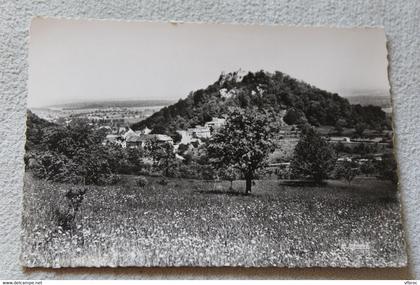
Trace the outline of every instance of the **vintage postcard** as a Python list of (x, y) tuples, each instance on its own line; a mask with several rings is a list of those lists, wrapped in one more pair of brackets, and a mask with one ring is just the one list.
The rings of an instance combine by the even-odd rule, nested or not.
[(168, 23), (49, 19), (38, 18), (32, 21), (29, 54), (29, 75), (22, 233), (22, 264), (27, 267), (146, 266), (341, 267), (403, 267), (407, 263), (398, 188), (397, 165), (393, 152), (392, 109), (387, 72), (386, 38), (383, 29), (348, 29), (216, 24)]

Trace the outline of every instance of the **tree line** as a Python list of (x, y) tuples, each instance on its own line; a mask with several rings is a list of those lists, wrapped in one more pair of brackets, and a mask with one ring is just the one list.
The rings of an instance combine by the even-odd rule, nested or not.
[[(194, 146), (179, 145), (177, 153), (171, 143), (160, 143), (155, 140), (148, 141), (144, 148), (124, 148), (114, 145), (102, 145), (106, 133), (96, 129), (85, 120), (74, 120), (67, 126), (55, 125), (39, 118), (28, 111), (28, 122), (26, 152), (25, 158), (26, 166), (38, 178), (65, 183), (107, 185), (117, 183), (122, 174), (147, 175), (159, 175), (163, 177), (174, 177), (207, 180), (221, 179), (231, 181), (239, 179), (245, 180), (247, 194), (251, 192), (252, 181), (265, 175), (269, 155), (280, 145), (275, 140), (280, 127), (277, 114), (273, 108), (242, 108), (234, 107), (228, 109), (226, 123), (224, 127), (203, 143)], [(291, 179), (305, 179), (320, 185), (327, 178), (343, 178), (350, 182), (362, 169), (355, 163), (337, 163), (337, 150), (320, 136), (310, 124), (302, 124), (300, 140), (295, 148), (288, 175)], [(392, 155), (370, 167), (371, 174), (376, 173), (383, 179), (396, 179), (396, 165)], [(178, 159), (176, 154), (181, 154), (183, 159)], [(144, 162), (146, 157), (151, 163)]]

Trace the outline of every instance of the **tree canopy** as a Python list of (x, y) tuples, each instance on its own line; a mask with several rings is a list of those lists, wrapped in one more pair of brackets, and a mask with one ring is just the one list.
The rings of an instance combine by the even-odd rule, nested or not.
[(292, 176), (296, 178), (310, 179), (319, 184), (330, 175), (329, 174), (334, 168), (336, 160), (336, 154), (332, 146), (325, 141), (311, 126), (302, 131), (300, 140), (299, 141), (295, 148), (293, 157), (290, 165)]
[(132, 171), (140, 168), (140, 162), (135, 160), (136, 156), (130, 156), (133, 154), (123, 151), (120, 147), (111, 145), (107, 146), (102, 145), (105, 134), (100, 130), (96, 130), (89, 124), (87, 120), (79, 119), (75, 119), (67, 126), (62, 126), (50, 123), (36, 116), (36, 115), (28, 111), (27, 128), (27, 137), (25, 161), (27, 166), (33, 170), (33, 174), (38, 177), (43, 179), (60, 182), (71, 183), (94, 184), (98, 185), (111, 184), (117, 181), (117, 174)]
[(240, 171), (246, 181), (246, 193), (251, 192), (252, 179), (254, 179), (257, 171), (265, 166), (268, 154), (274, 151), (275, 146), (273, 140), (274, 135), (278, 131), (278, 127), (272, 113), (264, 110), (253, 108), (246, 109), (234, 108), (230, 110), (225, 126), (210, 139), (208, 146), (208, 154), (210, 158), (210, 162), (216, 167), (225, 168), (232, 167)]
[(155, 139), (154, 139), (147, 142), (145, 149), (153, 159), (155, 166), (160, 166), (163, 170), (163, 174), (168, 177), (170, 170), (174, 163), (175, 157), (174, 148), (172, 144), (167, 142), (165, 143), (160, 143)]

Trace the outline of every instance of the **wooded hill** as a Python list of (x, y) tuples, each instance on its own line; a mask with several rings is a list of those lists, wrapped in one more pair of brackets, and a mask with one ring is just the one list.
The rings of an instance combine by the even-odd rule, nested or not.
[(243, 108), (252, 107), (271, 109), (275, 112), (282, 110), (288, 110), (288, 123), (292, 124), (300, 121), (307, 122), (314, 126), (326, 125), (352, 128), (358, 124), (364, 124), (367, 128), (378, 129), (386, 129), (391, 128), (386, 120), (385, 114), (380, 107), (372, 106), (351, 105), (348, 100), (332, 93), (322, 90), (302, 81), (293, 78), (281, 72), (270, 73), (263, 71), (254, 72), (250, 72), (242, 77), (236, 72), (221, 75), (218, 80), (204, 89), (200, 89), (190, 93), (185, 99), (181, 99), (176, 103), (162, 109), (143, 121), (132, 125), (133, 130), (137, 130), (146, 127), (150, 128), (156, 133), (174, 134), (176, 130), (190, 127), (210, 121), (212, 117), (220, 117), (227, 113), (228, 107), (239, 107)]
[(26, 139), (25, 150), (31, 150), (35, 149), (39, 147), (39, 143), (42, 139), (44, 135), (43, 134), (43, 130), (49, 127), (55, 126), (57, 125), (53, 123), (39, 117), (32, 112), (28, 109), (27, 111), (27, 115), (26, 124), (27, 125), (26, 132)]

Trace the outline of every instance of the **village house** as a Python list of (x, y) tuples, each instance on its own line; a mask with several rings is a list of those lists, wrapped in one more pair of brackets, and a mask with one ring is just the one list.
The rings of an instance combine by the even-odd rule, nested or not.
[(221, 118), (217, 118), (213, 117), (212, 120), (213, 121), (206, 122), (204, 126), (205, 127), (209, 128), (211, 130), (217, 130), (221, 128), (225, 124), (226, 120), (227, 119)]
[(145, 128), (141, 130), (142, 133), (148, 135), (146, 134), (150, 134), (152, 130), (150, 129), (146, 126)]
[(205, 123), (204, 126), (197, 125), (193, 128), (189, 128), (186, 130), (177, 130), (177, 133), (181, 135), (181, 139), (180, 144), (188, 144), (194, 142), (202, 143), (200, 139), (204, 139), (209, 138), (211, 137), (213, 132), (221, 128), (225, 124), (226, 120), (223, 118), (217, 118), (213, 117), (211, 121)]
[(145, 138), (141, 135), (134, 134), (127, 137), (125, 141), (126, 141), (126, 147), (129, 148), (142, 148), (144, 147), (147, 140), (146, 138)]
[(179, 144), (183, 144), (187, 145), (193, 142), (200, 142), (200, 140), (196, 137), (194, 138), (191, 133), (185, 130), (178, 130), (177, 133), (181, 135), (181, 139), (179, 143)]
[(121, 135), (109, 134), (108, 134), (105, 139), (102, 143), (104, 145), (113, 144), (121, 146), (125, 148), (125, 140)]
[[(112, 144), (111, 143), (119, 145), (124, 148), (141, 148), (145, 147), (146, 143), (154, 139), (159, 143), (168, 143), (173, 144), (173, 139), (169, 136), (161, 134), (150, 134), (150, 129), (146, 129), (136, 132), (131, 129), (122, 134), (118, 135), (114, 134), (110, 135), (107, 135), (102, 145)], [(144, 133), (147, 132), (147, 134)]]
[(337, 142), (350, 143), (351, 141), (352, 140), (348, 137), (329, 137), (328, 140), (332, 142)]
[(146, 135), (150, 134), (152, 130), (150, 129), (146, 126), (145, 128), (141, 130), (135, 131), (136, 134), (140, 135), (144, 134)]
[(194, 138), (210, 138), (211, 136), (211, 131), (209, 127), (202, 126), (198, 125), (197, 125), (193, 128), (188, 128), (187, 130), (188, 134)]
[(169, 136), (162, 134), (149, 135), (151, 134), (147, 135), (152, 138), (150, 139), (156, 139), (158, 143), (166, 143), (173, 144), (173, 139)]
[(124, 127), (119, 127), (117, 131), (118, 134), (123, 134), (128, 130)]
[(127, 147), (134, 148), (143, 148), (146, 146), (147, 142), (151, 141), (155, 139), (158, 143), (168, 143), (173, 144), (173, 139), (170, 137), (166, 135), (158, 134), (145, 134), (139, 135), (135, 134), (137, 135), (133, 135), (129, 136), (126, 140), (127, 144)]
[(125, 132), (122, 134), (122, 136), (125, 140), (126, 139), (132, 136), (137, 136), (137, 135), (131, 128), (129, 129)]
[(348, 156), (343, 156), (345, 157), (339, 157), (337, 160), (337, 162), (341, 163), (346, 162), (351, 162), (352, 160), (352, 158)]
[(110, 126), (106, 125), (104, 126), (102, 126), (98, 127), (98, 130), (102, 130), (109, 134), (110, 133), (112, 132), (112, 128)]

